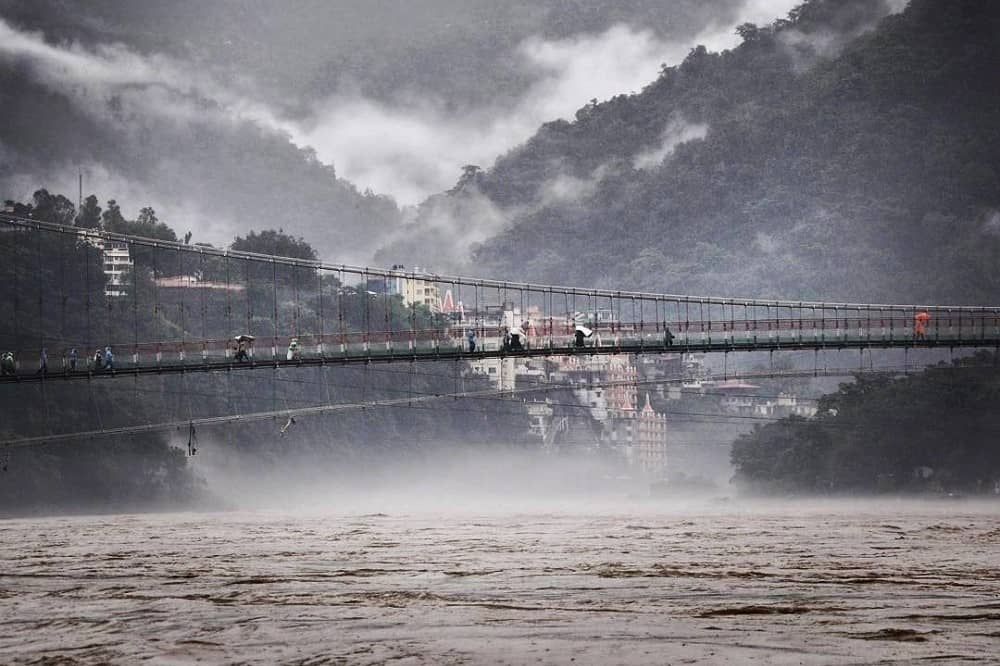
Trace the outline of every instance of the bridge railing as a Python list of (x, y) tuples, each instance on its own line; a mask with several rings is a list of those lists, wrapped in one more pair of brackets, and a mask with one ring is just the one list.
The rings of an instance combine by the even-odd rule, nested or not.
[[(780, 319), (743, 322), (736, 327), (727, 322), (704, 321), (600, 325), (581, 347), (565, 327), (546, 328), (525, 338), (519, 350), (505, 345), (502, 331), (478, 328), (476, 351), (469, 348), (466, 328), (414, 330), (401, 337), (397, 331), (374, 331), (324, 335), (272, 336), (245, 347), (246, 356), (241, 357), (233, 340), (224, 339), (127, 343), (113, 345), (114, 369), (190, 366), (225, 363), (233, 364), (316, 359), (338, 360), (376, 358), (432, 358), (445, 354), (472, 358), (504, 349), (511, 354), (570, 354), (582, 351), (612, 353), (707, 351), (858, 347), (979, 345), (994, 346), (1000, 344), (995, 316), (963, 316), (961, 326), (956, 318), (929, 327), (923, 336), (918, 335), (903, 317), (873, 319), (848, 318), (836, 320)], [(49, 348), (48, 372), (86, 372), (104, 369), (104, 350), (94, 356), (78, 352), (76, 363), (72, 364), (68, 347)], [(16, 375), (32, 374), (38, 371), (37, 357), (26, 349), (17, 354)]]
[(0, 352), (13, 351), (21, 373), (36, 369), (41, 349), (48, 349), (50, 371), (59, 369), (75, 348), (80, 368), (100, 349), (111, 346), (117, 367), (236, 361), (236, 335), (253, 336), (253, 360), (353, 357), (368, 355), (431, 356), (444, 350), (468, 352), (470, 332), (478, 349), (503, 347), (505, 337), (516, 334), (521, 345), (533, 352), (577, 349), (576, 330), (585, 331), (584, 349), (656, 350), (686, 348), (713, 350), (734, 346), (763, 349), (794, 345), (982, 344), (991, 347), (1000, 337), (1000, 307), (836, 303), (703, 297), (577, 288), (440, 275), (416, 270), (389, 270), (331, 264), (113, 234), (0, 215), (2, 250), (0, 302), (8, 305), (9, 316), (0, 319)]

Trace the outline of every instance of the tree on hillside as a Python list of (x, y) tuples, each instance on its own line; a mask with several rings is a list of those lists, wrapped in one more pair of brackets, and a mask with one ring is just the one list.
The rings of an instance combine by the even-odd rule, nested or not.
[(463, 172), (454, 188), (450, 189), (448, 193), (453, 194), (460, 192), (470, 185), (478, 184), (483, 174), (480, 166), (472, 164), (467, 164), (462, 167)]
[(74, 204), (63, 195), (51, 194), (44, 188), (33, 192), (33, 217), (39, 220), (66, 225), (72, 225), (76, 213)]
[(102, 228), (106, 231), (116, 233), (127, 233), (126, 227), (127, 223), (122, 213), (119, 205), (114, 198), (107, 201), (107, 207), (102, 214), (101, 218), (102, 222)]
[(298, 238), (284, 233), (282, 229), (276, 231), (272, 229), (257, 233), (251, 230), (246, 237), (236, 237), (229, 249), (240, 251), (309, 260), (313, 261), (317, 259), (317, 254), (310, 244), (300, 237)]
[(136, 220), (137, 224), (149, 226), (155, 226), (159, 221), (154, 209), (151, 207), (143, 207), (140, 211), (139, 215)]
[(133, 221), (127, 220), (121, 212), (120, 207), (114, 199), (108, 201), (108, 208), (104, 212), (102, 216), (104, 230), (110, 232), (174, 242), (178, 240), (176, 233), (172, 228), (160, 221), (152, 207), (141, 207), (138, 218)]
[(746, 22), (736, 27), (736, 33), (741, 37), (744, 42), (751, 42), (757, 40), (760, 36), (760, 28), (755, 24), (751, 22)]
[(75, 222), (76, 226), (89, 229), (96, 229), (100, 228), (102, 216), (102, 210), (95, 195), (91, 194), (84, 200)]
[(134, 235), (146, 236), (151, 238), (173, 242), (178, 242), (178, 237), (175, 231), (165, 223), (159, 220), (153, 208), (148, 206), (140, 209), (139, 215), (135, 221), (129, 225), (130, 233)]

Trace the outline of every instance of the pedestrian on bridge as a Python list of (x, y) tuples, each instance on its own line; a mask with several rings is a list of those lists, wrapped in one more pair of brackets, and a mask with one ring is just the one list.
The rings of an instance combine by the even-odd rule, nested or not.
[(925, 311), (920, 311), (914, 315), (914, 337), (917, 339), (925, 339), (926, 337), (927, 325), (931, 318), (931, 315)]
[(467, 332), (468, 349), (469, 353), (474, 353), (476, 349), (476, 334), (475, 329), (470, 328)]
[(300, 356), (300, 351), (299, 344), (297, 338), (292, 338), (289, 344), (286, 355), (286, 360), (299, 360)]
[(69, 361), (69, 367), (70, 371), (75, 371), (77, 363), (78, 357), (78, 353), (75, 347), (70, 350), (68, 357)]
[(36, 372), (38, 374), (46, 375), (48, 367), (48, 361), (47, 348), (42, 347), (39, 358), (39, 366)]
[(524, 349), (522, 339), (525, 335), (524, 330), (520, 324), (510, 329), (509, 336), (510, 334), (510, 351), (523, 351)]
[(114, 368), (113, 365), (114, 359), (111, 347), (107, 346), (104, 353), (104, 366), (106, 370), (113, 372)]
[(237, 339), (236, 348), (235, 361), (238, 362), (248, 361), (249, 359), (246, 340), (241, 337)]
[(9, 352), (4, 353), (2, 359), (0, 359), (0, 372), (3, 376), (14, 375), (16, 371), (14, 356), (13, 352), (7, 351)]
[(94, 368), (96, 370), (102, 369), (104, 356), (101, 350), (97, 349), (94, 354), (93, 358)]

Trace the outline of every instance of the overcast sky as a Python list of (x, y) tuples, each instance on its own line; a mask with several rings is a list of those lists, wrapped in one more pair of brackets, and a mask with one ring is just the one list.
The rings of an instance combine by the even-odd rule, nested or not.
[[(410, 31), (381, 3), (374, 3), (368, 18), (362, 3), (317, 6), (313, 2), (281, 3), (288, 10), (276, 15), (273, 3), (141, 3), (68, 3), (28, 12), (16, 2), (0, 5), (7, 18), (0, 25), (0, 51), (5, 65), (29, 66), (40, 80), (95, 114), (107, 113), (106, 99), (115, 94), (131, 96), (133, 112), (166, 115), (182, 123), (204, 118), (203, 99), (213, 102), (217, 116), (249, 119), (269, 129), (287, 133), (296, 146), (313, 148), (323, 162), (334, 165), (339, 175), (364, 188), (391, 195), (402, 204), (413, 204), (454, 184), (463, 163), (489, 164), (499, 155), (528, 138), (544, 121), (571, 117), (586, 101), (638, 90), (654, 79), (662, 63), (677, 64), (696, 43), (718, 50), (735, 45), (734, 26), (745, 21), (766, 23), (788, 12), (796, 0), (752, 0), (746, 3), (718, 1), (715, 14), (677, 3), (675, 16), (655, 28), (636, 25), (649, 13), (641, 3), (632, 22), (620, 10), (581, 26), (600, 29), (547, 37), (566, 22), (550, 10), (534, 35), (523, 22), (532, 16), (509, 14), (510, 25), (501, 25), (504, 16), (457, 10), (453, 3), (427, 3)], [(469, 36), (489, 29), (504, 35), (492, 63), (484, 53), (470, 53), (478, 68), (496, 68), (515, 80), (496, 99), (466, 86), (449, 99), (448, 70), (460, 69)], [(350, 41), (347, 18), (367, 37), (359, 49), (371, 63), (370, 71), (349, 56), (357, 52), (328, 43), (332, 40)], [(399, 83), (410, 58), (437, 72), (417, 72), (428, 85), (417, 87)], [(297, 40), (294, 32), (313, 25), (309, 40)], [(320, 40), (315, 29), (328, 23), (330, 38)], [(213, 25), (229, 25), (214, 38), (206, 34)], [(185, 16), (168, 21), (172, 5)], [(234, 28), (247, 25), (252, 34), (235, 35)], [(493, 20), (493, 27), (461, 22)], [(186, 30), (193, 22), (201, 27), (200, 33)], [(70, 6), (81, 11), (80, 17), (64, 10)], [(438, 20), (427, 18), (433, 8)]]

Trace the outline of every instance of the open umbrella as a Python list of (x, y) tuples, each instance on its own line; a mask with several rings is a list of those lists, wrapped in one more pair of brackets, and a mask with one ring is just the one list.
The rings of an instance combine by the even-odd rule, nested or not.
[(576, 325), (575, 330), (583, 333), (584, 337), (589, 337), (593, 334), (592, 330), (586, 327), (581, 325)]

